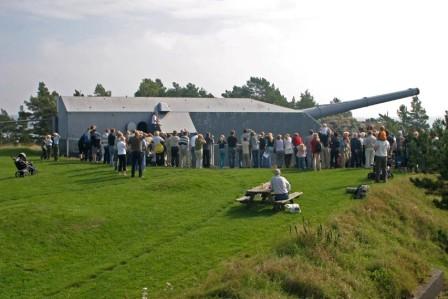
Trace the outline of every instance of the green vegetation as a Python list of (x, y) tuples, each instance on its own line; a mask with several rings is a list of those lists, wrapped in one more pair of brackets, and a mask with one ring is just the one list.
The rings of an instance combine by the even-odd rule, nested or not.
[(409, 298), (418, 285), (426, 280), (432, 266), (439, 267), (446, 272), (448, 268), (448, 222), (445, 211), (437, 210), (432, 204), (431, 200), (422, 191), (414, 189), (406, 176), (399, 176), (389, 183), (373, 185), (367, 200), (329, 218), (324, 225), (319, 224), (311, 225), (304, 221), (292, 226), (289, 234), (268, 253), (245, 259), (235, 259), (210, 275), (203, 286), (191, 292), (190, 298)]
[(365, 183), (366, 170), (341, 169), (328, 171), (300, 173), (293, 170), (285, 171), (295, 190), (304, 192), (301, 202), (303, 214), (274, 213), (270, 206), (258, 205), (248, 208), (233, 201), (247, 188), (265, 181), (272, 175), (268, 169), (203, 170), (187, 169), (147, 169), (143, 179), (118, 176), (108, 166), (87, 164), (72, 160), (36, 162), (40, 174), (21, 179), (13, 177), (15, 168), (8, 157), (19, 150), (3, 148), (0, 152), (0, 182), (2, 193), (0, 200), (0, 298), (139, 298), (142, 287), (148, 287), (150, 298), (211, 298), (292, 298), (302, 294), (320, 297), (350, 296), (354, 298), (404, 295), (423, 279), (433, 264), (447, 270), (448, 261), (445, 254), (448, 226), (445, 211), (435, 208), (421, 190), (413, 187), (406, 176), (398, 176), (389, 184), (374, 185), (367, 201), (354, 201), (345, 192), (345, 187)]

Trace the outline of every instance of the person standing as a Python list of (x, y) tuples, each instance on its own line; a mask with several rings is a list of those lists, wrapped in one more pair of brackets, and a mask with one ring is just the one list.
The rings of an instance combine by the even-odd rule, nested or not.
[(165, 144), (165, 139), (160, 136), (160, 132), (159, 131), (155, 131), (152, 140), (152, 146), (155, 158), (156, 164), (158, 166), (164, 166), (164, 161), (165, 147), (164, 142)]
[(259, 168), (259, 160), (260, 154), (259, 145), (259, 141), (257, 135), (253, 130), (250, 135), (250, 146), (251, 150), (253, 167), (255, 168)]
[(387, 158), (388, 152), (390, 149), (390, 145), (386, 138), (386, 134), (384, 130), (382, 132), (380, 128), (380, 132), (374, 146), (375, 154), (375, 182), (379, 182), (380, 178), (383, 176), (384, 183), (385, 182), (387, 182)]
[(235, 130), (231, 130), (230, 134), (227, 139), (228, 151), (229, 166), (230, 168), (234, 168), (235, 166), (236, 152), (237, 144), (237, 139), (236, 135)]
[(281, 135), (280, 134), (276, 136), (275, 144), (274, 145), (274, 149), (276, 157), (276, 167), (281, 169), (284, 163), (284, 143)]
[(48, 160), (51, 158), (51, 154), (53, 146), (53, 142), (51, 136), (52, 135), (47, 135), (45, 139), (46, 156), (45, 159)]
[(294, 151), (293, 146), (292, 139), (289, 134), (285, 134), (283, 142), (284, 142), (284, 147), (285, 159), (284, 157), (285, 163), (285, 167), (288, 168), (291, 166), (292, 158)]
[(307, 155), (307, 160), (306, 158), (307, 163), (307, 167), (308, 169), (312, 169), (313, 168), (312, 164), (313, 158), (313, 154), (312, 150), (311, 141), (313, 140), (314, 132), (311, 128), (309, 131), (309, 135), (305, 138), (305, 143), (307, 150), (308, 148)]
[(194, 145), (196, 160), (196, 168), (202, 168), (203, 164), (203, 147), (206, 142), (202, 134), (198, 134), (196, 139), (195, 140), (195, 147)]
[(330, 142), (330, 166), (331, 168), (335, 168), (339, 167), (338, 162), (338, 160), (340, 152), (339, 152), (341, 145), (341, 143), (337, 132), (333, 132), (331, 135)]
[(375, 152), (374, 147), (376, 143), (376, 138), (373, 134), (372, 131), (368, 131), (367, 136), (364, 140), (365, 154), (365, 168), (369, 168), (373, 166), (374, 164)]
[(103, 164), (108, 164), (110, 163), (108, 145), (108, 136), (110, 132), (110, 131), (107, 127), (101, 136), (101, 153)]
[(171, 137), (171, 143), (170, 141), (171, 147), (171, 166), (174, 167), (179, 167), (179, 145), (180, 139), (177, 133), (177, 131), (173, 131), (173, 133)]
[(221, 134), (218, 141), (219, 153), (219, 167), (222, 168), (224, 167), (225, 163), (225, 158), (226, 146), (227, 142), (224, 135), (222, 134)]
[(118, 168), (118, 172), (124, 175), (125, 176), (127, 175), (126, 170), (126, 144), (125, 139), (122, 133), (120, 132), (118, 133), (117, 148)]
[(303, 141), (299, 133), (297, 132), (293, 135), (292, 139), (293, 149), (294, 149), (295, 163), (297, 168), (301, 168), (299, 166), (298, 156), (297, 154), (298, 148), (298, 146), (303, 143)]
[(327, 125), (328, 124), (324, 123), (321, 128), (319, 132), (319, 138), (322, 145), (321, 156), (322, 161), (322, 165), (323, 169), (330, 168), (330, 150), (329, 146), (330, 136), (330, 130)]
[(83, 161), (88, 161), (89, 159), (90, 139), (90, 128), (86, 128), (88, 129), (84, 132), (79, 141), (80, 156), (80, 160)]
[(195, 149), (196, 139), (198, 138), (198, 134), (194, 132), (190, 139), (190, 144), (191, 150), (190, 148), (191, 163), (191, 167), (194, 168), (196, 167), (196, 160)]
[(91, 128), (90, 135), (91, 155), (91, 162), (96, 163), (97, 163), (97, 159), (98, 157), (97, 155), (99, 150), (101, 150), (101, 137), (99, 133), (97, 132), (96, 127), (97, 126), (92, 126)]
[(206, 135), (205, 140), (206, 143), (203, 146), (203, 166), (206, 168), (210, 168), (211, 162), (211, 148), (212, 148), (214, 143), (214, 139), (211, 133), (209, 131)]
[(298, 168), (302, 170), (305, 170), (306, 168), (306, 161), (307, 151), (306, 147), (304, 143), (302, 143), (297, 146), (297, 152), (296, 156), (298, 157)]
[(179, 139), (180, 157), (180, 167), (184, 168), (189, 167), (189, 144), (188, 130), (187, 132), (186, 130), (182, 132), (182, 134)]
[(265, 134), (262, 130), (259, 135), (258, 137), (259, 145), (259, 163), (260, 167), (266, 167), (265, 164), (264, 154), (266, 150), (266, 146), (267, 144), (265, 136)]
[(137, 166), (138, 168), (139, 174), (139, 178), (143, 176), (143, 167), (142, 163), (143, 153), (143, 141), (142, 141), (144, 137), (141, 131), (135, 131), (135, 134), (128, 139), (131, 155), (131, 177), (135, 177), (135, 172)]
[(59, 147), (60, 135), (56, 132), (54, 132), (53, 135), (53, 141), (52, 145), (53, 149), (53, 156), (55, 161), (57, 161), (59, 157)]
[(161, 132), (159, 117), (157, 112), (154, 112), (151, 118), (152, 133), (156, 132), (157, 131)]
[(321, 170), (321, 161), (320, 154), (322, 149), (322, 145), (320, 141), (318, 133), (314, 133), (313, 135), (313, 139), (311, 141), (311, 149), (313, 157), (312, 162), (313, 167), (314, 171), (319, 170)]
[[(111, 128), (108, 137), (108, 143), (109, 159), (109, 163), (110, 165), (114, 165), (115, 154), (116, 150), (116, 145), (115, 147), (116, 141), (116, 137), (115, 133), (116, 133), (114, 128)], [(123, 138), (124, 138), (123, 134), (121, 134)]]
[(343, 134), (343, 138), (341, 146), (341, 162), (340, 164), (342, 168), (345, 168), (349, 166), (350, 165), (348, 165), (351, 158), (351, 150), (350, 141), (349, 132), (344, 132)]
[(242, 167), (245, 168), (249, 168), (250, 166), (250, 143), (247, 137), (243, 137), (241, 144), (242, 158)]
[(352, 167), (356, 168), (361, 167), (362, 144), (361, 143), (358, 133), (353, 133), (353, 134), (352, 138), (350, 142), (351, 150), (351, 167)]
[(274, 153), (275, 140), (272, 133), (270, 132), (268, 132), (266, 138), (266, 150), (263, 156), (263, 157), (265, 160), (265, 167), (270, 168), (272, 167), (272, 161)]

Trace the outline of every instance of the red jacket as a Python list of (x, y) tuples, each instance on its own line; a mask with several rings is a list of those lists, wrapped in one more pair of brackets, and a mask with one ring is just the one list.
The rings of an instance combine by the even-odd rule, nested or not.
[(293, 136), (292, 141), (293, 145), (296, 146), (297, 146), (303, 143), (303, 141), (301, 137), (299, 136)]

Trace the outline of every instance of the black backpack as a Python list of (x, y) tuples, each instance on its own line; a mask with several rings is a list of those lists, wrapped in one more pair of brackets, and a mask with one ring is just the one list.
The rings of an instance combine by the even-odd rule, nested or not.
[(322, 145), (319, 141), (316, 145), (316, 148), (317, 152), (321, 152), (322, 148)]
[(356, 199), (363, 199), (367, 196), (368, 186), (366, 185), (359, 185), (353, 195), (353, 198)]

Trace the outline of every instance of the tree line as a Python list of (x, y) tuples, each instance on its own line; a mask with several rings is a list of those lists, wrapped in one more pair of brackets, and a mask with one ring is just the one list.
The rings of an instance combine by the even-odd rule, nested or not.
[[(20, 142), (24, 143), (31, 142), (48, 133), (53, 131), (53, 122), (57, 113), (56, 100), (59, 95), (57, 91), (50, 91), (43, 81), (38, 83), (37, 95), (31, 97), (20, 106), (18, 119), (13, 119), (4, 109), (0, 109), (0, 143)], [(233, 86), (231, 90), (226, 90), (220, 96), (227, 98), (250, 98), (272, 104), (295, 109), (304, 109), (317, 106), (313, 96), (308, 89), (301, 93), (298, 101), (294, 97), (289, 101), (274, 84), (263, 78), (251, 77), (242, 86)], [(410, 131), (417, 129), (429, 132), (430, 127), (427, 114), (418, 97), (414, 97), (409, 108), (403, 104), (398, 109), (396, 118), (381, 114), (376, 118), (366, 120), (365, 124), (383, 124), (392, 132), (396, 134), (399, 130)], [(182, 86), (174, 81), (170, 86), (165, 86), (160, 79), (143, 78), (134, 94), (135, 97), (183, 97), (214, 98), (214, 96), (203, 88), (191, 83)], [(345, 125), (338, 130), (346, 130), (356, 129), (361, 124), (352, 117), (351, 112), (347, 112), (324, 120), (331, 123), (336, 128), (339, 122)], [(112, 91), (106, 89), (103, 85), (98, 83), (95, 88), (92, 95), (86, 97), (112, 97)], [(431, 130), (441, 135), (444, 130), (444, 120), (438, 119), (433, 124)], [(76, 88), (72, 96), (81, 97), (86, 96)], [(339, 98), (334, 98), (329, 104), (342, 102)]]
[[(29, 100), (24, 101), (24, 105), (20, 106), (17, 120), (10, 116), (5, 109), (0, 109), (0, 144), (17, 142), (26, 143), (33, 142), (41, 136), (53, 131), (53, 123), (57, 113), (56, 100), (59, 95), (57, 91), (50, 91), (44, 82), (39, 82), (36, 96), (30, 96)], [(312, 107), (316, 105), (314, 98), (308, 90), (300, 94), (300, 100), (296, 101), (294, 96), (290, 102), (279, 90), (276, 86), (264, 78), (251, 77), (243, 86), (233, 86), (232, 90), (227, 90), (220, 96), (228, 98), (250, 98), (265, 102), (295, 109), (302, 109)], [(134, 94), (135, 97), (182, 97), (205, 98), (214, 98), (214, 95), (203, 88), (191, 83), (189, 83), (183, 86), (173, 81), (170, 87), (165, 86), (160, 79), (156, 79), (144, 78), (140, 83), (137, 90)], [(108, 97), (112, 96), (112, 91), (106, 89), (102, 84), (98, 83), (95, 88), (92, 94), (86, 97)], [(78, 89), (74, 89), (73, 97), (85, 97), (84, 93)]]

